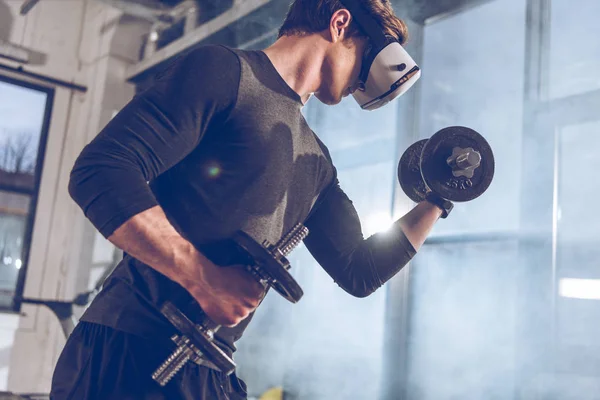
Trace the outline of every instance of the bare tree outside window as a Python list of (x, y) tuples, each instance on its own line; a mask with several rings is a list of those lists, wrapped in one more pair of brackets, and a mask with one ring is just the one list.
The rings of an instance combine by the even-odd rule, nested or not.
[(5, 133), (0, 141), (0, 169), (10, 173), (21, 174), (33, 174), (35, 171), (35, 165), (38, 147), (37, 138), (32, 132), (18, 132), (14, 134)]

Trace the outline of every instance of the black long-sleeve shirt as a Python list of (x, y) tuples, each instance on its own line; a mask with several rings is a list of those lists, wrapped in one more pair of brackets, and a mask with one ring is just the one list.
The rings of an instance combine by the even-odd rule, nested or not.
[[(81, 153), (71, 173), (69, 192), (98, 230), (106, 237), (134, 215), (159, 204), (171, 222), (181, 234), (218, 265), (237, 263), (229, 239), (236, 230), (243, 230), (259, 242), (276, 242), (298, 222), (304, 222), (310, 232), (304, 243), (317, 261), (344, 290), (358, 297), (367, 296), (389, 279), (411, 259), (415, 251), (398, 226), (388, 233), (364, 239), (356, 210), (339, 185), (334, 167), (326, 147), (308, 126), (301, 112), (302, 100), (285, 82), (263, 52), (234, 50), (221, 46), (205, 46), (191, 52), (173, 63), (151, 88), (136, 96)], [(103, 289), (84, 314), (82, 320), (99, 323), (139, 335), (152, 336), (164, 331), (165, 322), (156, 309), (165, 300), (173, 301), (192, 318), (200, 314), (199, 306), (182, 287), (136, 259), (126, 256), (106, 282)], [(222, 328), (217, 338), (232, 351), (248, 322), (250, 318), (234, 328)]]

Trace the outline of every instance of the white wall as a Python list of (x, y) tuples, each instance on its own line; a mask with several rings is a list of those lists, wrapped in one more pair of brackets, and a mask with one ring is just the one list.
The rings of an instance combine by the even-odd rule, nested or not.
[[(68, 195), (67, 187), (70, 169), (82, 148), (133, 95), (133, 87), (125, 83), (125, 69), (134, 62), (138, 52), (141, 36), (147, 28), (146, 24), (121, 17), (119, 12), (93, 0), (43, 0), (25, 16), (18, 15), (22, 0), (0, 0), (1, 21), (0, 38), (28, 49), (46, 54), (46, 61), (41, 65), (24, 65), (23, 69), (86, 86), (88, 90), (85, 94), (56, 86), (54, 103), (40, 190), (24, 295), (28, 297), (71, 300), (76, 293), (85, 289), (94, 261), (105, 259), (99, 252), (111, 252), (112, 248), (97, 240), (97, 234)], [(50, 311), (42, 307), (25, 305), (22, 309), (23, 317), (0, 316), (0, 359), (4, 358), (3, 350), (11, 348), (8, 378), (0, 363), (0, 389), (6, 388), (16, 392), (48, 392), (55, 363), (65, 341), (56, 318)], [(17, 67), (17, 63), (1, 59), (2, 64)], [(24, 79), (17, 74), (12, 74), (13, 78)]]

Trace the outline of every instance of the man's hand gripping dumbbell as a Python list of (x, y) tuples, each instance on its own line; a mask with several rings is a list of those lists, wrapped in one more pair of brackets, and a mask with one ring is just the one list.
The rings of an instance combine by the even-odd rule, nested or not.
[[(169, 357), (153, 373), (152, 378), (162, 386), (166, 385), (171, 379), (188, 361), (195, 362), (207, 362), (226, 374), (232, 373), (236, 366), (235, 362), (213, 342), (214, 333), (223, 325), (236, 325), (244, 316), (243, 312), (237, 317), (227, 317), (217, 322), (207, 316), (228, 314), (221, 309), (214, 309), (210, 308), (213, 304), (219, 308), (224, 304), (232, 304), (216, 296), (222, 296), (222, 292), (212, 294), (214, 299), (219, 298), (220, 303), (208, 302), (202, 304), (204, 313), (201, 324), (196, 325), (181, 311), (168, 301), (162, 306), (160, 311), (169, 321), (179, 333), (171, 338), (178, 346)], [(308, 229), (301, 224), (297, 224), (294, 228), (277, 243), (273, 245), (267, 242), (258, 243), (243, 231), (239, 231), (234, 235), (233, 240), (237, 248), (238, 262), (244, 261), (240, 270), (244, 270), (250, 273), (260, 285), (255, 288), (262, 292), (257, 297), (255, 292), (248, 294), (259, 300), (269, 287), (273, 287), (277, 292), (292, 303), (298, 302), (304, 293), (289, 272), (290, 265), (286, 257), (308, 234)], [(196, 296), (204, 298), (205, 294), (204, 288)], [(259, 305), (251, 302), (250, 307), (255, 307)]]

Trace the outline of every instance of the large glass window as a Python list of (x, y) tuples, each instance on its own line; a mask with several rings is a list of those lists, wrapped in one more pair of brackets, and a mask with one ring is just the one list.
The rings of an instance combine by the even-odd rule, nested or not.
[(483, 196), (471, 202), (457, 204), (449, 219), (438, 222), (429, 240), (411, 265), (410, 312), (408, 320), (408, 358), (405, 390), (407, 399), (509, 399), (514, 395), (516, 270), (512, 268), (518, 259), (518, 243), (515, 235), (519, 227), (520, 185), (522, 146), (526, 4), (525, 0), (494, 0), (425, 24), (423, 43), (423, 73), (419, 123), (419, 136), (426, 139), (442, 128), (458, 125), (470, 127), (481, 133), (490, 143), (496, 157), (496, 170), (493, 184)]
[[(600, 143), (600, 121), (594, 121), (565, 126), (558, 130), (556, 166), (557, 173), (556, 180), (556, 254), (554, 296), (556, 296), (555, 324), (556, 328), (556, 356), (559, 364), (570, 366), (565, 370), (572, 376), (562, 382), (574, 384), (582, 378), (597, 376), (599, 372), (600, 344), (597, 339), (600, 335), (600, 270), (597, 265), (600, 255), (598, 240), (600, 229), (600, 220), (596, 212), (590, 212), (590, 200), (599, 196), (596, 173), (600, 167), (600, 158), (597, 153)], [(573, 392), (570, 396), (565, 395), (560, 397), (571, 399), (592, 399), (587, 393)], [(557, 389), (557, 393), (565, 393), (563, 389)]]
[(560, 276), (570, 278), (591, 278), (600, 279), (600, 270), (595, 263), (600, 255), (596, 245), (600, 232), (600, 214), (590, 211), (589, 200), (598, 196), (597, 173), (600, 169), (600, 158), (597, 153), (600, 148), (600, 122), (595, 121), (567, 126), (556, 131), (559, 136), (557, 158), (558, 175), (557, 180), (557, 222), (558, 264), (561, 269)]
[(596, 0), (551, 0), (550, 38), (549, 79), (549, 93), (551, 98), (558, 98), (600, 90), (600, 47), (598, 21), (600, 13), (600, 3)]
[(20, 82), (0, 77), (0, 308), (8, 308), (21, 287), (27, 261), (38, 187), (41, 171), (46, 134), (52, 97), (51, 91)]
[(467, 11), (426, 25), (424, 33), (422, 95), (420, 107), (419, 136), (426, 139), (442, 128), (455, 125), (467, 126), (481, 133), (489, 142), (497, 159), (495, 177), (489, 189), (481, 198), (456, 208), (452, 219), (439, 224), (435, 229), (435, 233), (473, 233), (516, 229), (519, 221), (519, 194), (523, 105), (525, 34), (525, 0), (496, 0)]
[(411, 312), (408, 347), (408, 375), (406, 379), (407, 398), (423, 400), (452, 399), (478, 400), (485, 399), (511, 399), (514, 391), (515, 334), (516, 310), (515, 304), (517, 287), (515, 283), (518, 271), (511, 267), (517, 257), (519, 243), (515, 240), (511, 242), (496, 242), (492, 241), (466, 244), (447, 243), (427, 246), (418, 257), (414, 264), (414, 276), (411, 282)]

